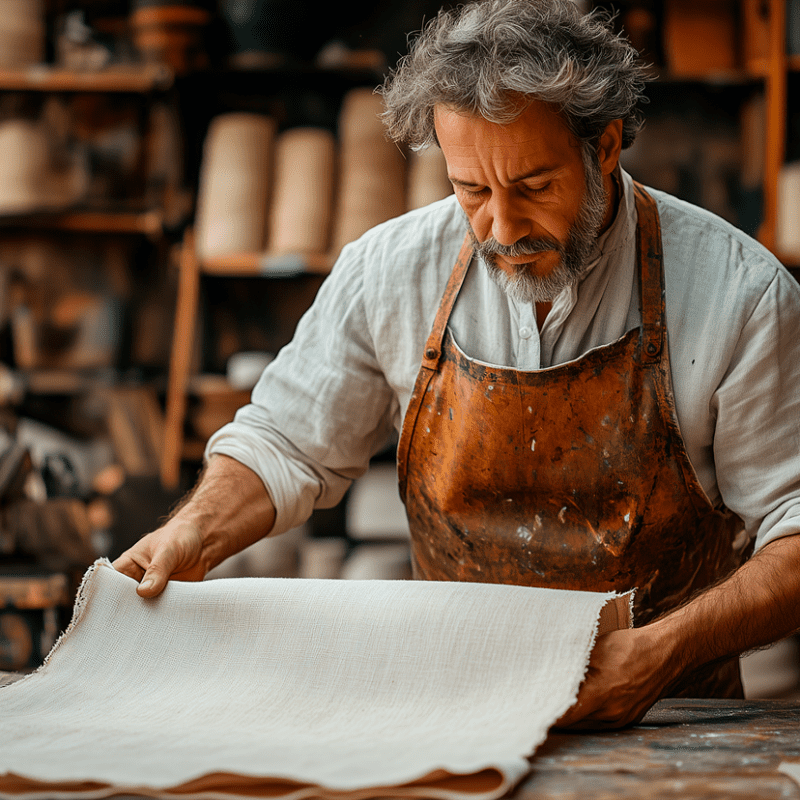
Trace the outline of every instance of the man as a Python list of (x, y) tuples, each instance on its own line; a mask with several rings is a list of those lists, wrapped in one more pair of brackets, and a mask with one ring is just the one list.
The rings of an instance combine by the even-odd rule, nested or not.
[(736, 656), (800, 629), (800, 436), (800, 291), (770, 253), (720, 219), (660, 192), (641, 188), (618, 166), (620, 151), (634, 141), (643, 74), (632, 48), (594, 17), (581, 17), (569, 0), (485, 0), (433, 19), (383, 88), (389, 134), (416, 147), (437, 143), (444, 153), (456, 196), (386, 223), (347, 247), (289, 345), (266, 371), (247, 406), (209, 442), (206, 472), (194, 495), (164, 527), (146, 536), (114, 565), (139, 581), (142, 597), (160, 593), (169, 577), (196, 581), (221, 560), (271, 531), (282, 532), (337, 501), (396, 429), (401, 492), (410, 519), (415, 577), (620, 591), (636, 587), (635, 628), (599, 637), (581, 693), (561, 725), (622, 725), (638, 720), (659, 697), (677, 693), (722, 697), (741, 693)]

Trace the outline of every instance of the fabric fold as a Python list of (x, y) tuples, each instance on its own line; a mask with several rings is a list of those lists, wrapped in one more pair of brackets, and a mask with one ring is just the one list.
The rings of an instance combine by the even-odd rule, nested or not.
[(159, 599), (139, 599), (133, 582), (101, 559), (88, 571), (78, 595), (72, 624), (37, 672), (0, 690), (0, 798), (102, 798), (120, 793), (208, 800), (255, 797), (367, 800), (379, 797), (471, 798), (485, 800), (502, 796), (528, 772), (530, 758), (551, 725), (574, 703), (607, 602), (617, 599), (603, 615), (603, 627), (624, 625), (628, 600), (615, 595), (471, 583), (273, 579), (234, 579), (189, 583), (171, 582)]

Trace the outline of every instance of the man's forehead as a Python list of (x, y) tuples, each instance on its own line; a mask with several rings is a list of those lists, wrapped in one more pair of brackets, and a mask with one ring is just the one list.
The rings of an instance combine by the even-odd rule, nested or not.
[(580, 158), (574, 148), (573, 138), (559, 116), (543, 103), (527, 106), (515, 120), (508, 124), (495, 123), (470, 113), (443, 106), (435, 110), (437, 137), (453, 179), (456, 171), (488, 168), (489, 163), (507, 175), (526, 175), (555, 169)]
[(504, 150), (517, 149), (526, 145), (540, 145), (547, 140), (561, 141), (571, 138), (569, 131), (559, 114), (546, 104), (535, 100), (529, 103), (515, 119), (506, 124), (494, 122), (470, 112), (443, 105), (436, 106), (434, 110), (434, 120), (440, 144), (445, 140), (448, 149), (454, 152), (467, 150), (477, 147), (481, 149)]

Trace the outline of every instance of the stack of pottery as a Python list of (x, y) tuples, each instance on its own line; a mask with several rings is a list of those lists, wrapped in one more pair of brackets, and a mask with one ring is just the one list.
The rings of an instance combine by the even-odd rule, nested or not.
[(408, 209), (412, 210), (442, 199), (452, 193), (452, 185), (448, 178), (447, 165), (441, 150), (436, 146), (431, 146), (423, 150), (411, 152), (409, 156), (408, 189)]
[(45, 16), (43, 0), (0, 0), (0, 68), (5, 69), (25, 68), (43, 62), (45, 53)]
[(0, 123), (0, 213), (20, 213), (34, 210), (50, 204), (49, 189), (51, 182), (51, 165), (48, 141), (41, 123), (20, 119), (11, 119)]
[(334, 252), (338, 253), (343, 245), (357, 238), (371, 227), (405, 212), (405, 159), (398, 146), (385, 138), (384, 127), (379, 117), (383, 108), (382, 99), (369, 88), (359, 88), (350, 91), (345, 97), (339, 120), (340, 156), (340, 189), (337, 216), (333, 238)]
[(210, 12), (199, 2), (172, 0), (134, 0), (130, 21), (134, 43), (141, 56), (147, 62), (166, 64), (179, 76), (208, 67), (208, 58), (204, 40), (205, 29), (211, 18)]
[(334, 135), (325, 129), (308, 127), (288, 129), (278, 137), (276, 144), (275, 182), (269, 224), (269, 251), (279, 253), (321, 253), (327, 251), (332, 213), (336, 150)]
[(218, 116), (212, 121), (205, 142), (201, 169), (196, 228), (197, 234), (197, 253), (202, 258), (238, 253), (263, 251), (265, 243), (271, 167), (276, 125), (271, 118), (257, 114), (238, 112)]

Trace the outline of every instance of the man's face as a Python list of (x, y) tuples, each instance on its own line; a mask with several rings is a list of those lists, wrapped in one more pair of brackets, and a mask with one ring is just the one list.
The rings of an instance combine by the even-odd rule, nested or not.
[(511, 124), (501, 125), (444, 107), (437, 107), (435, 118), (437, 135), (458, 200), (467, 217), (475, 249), (498, 284), (519, 301), (550, 302), (564, 287), (577, 281), (600, 229), (609, 222), (610, 206), (604, 180), (610, 169), (602, 167), (593, 153), (585, 162), (580, 148), (557, 113), (545, 104), (534, 100)]

